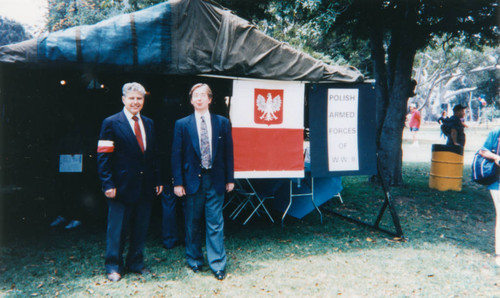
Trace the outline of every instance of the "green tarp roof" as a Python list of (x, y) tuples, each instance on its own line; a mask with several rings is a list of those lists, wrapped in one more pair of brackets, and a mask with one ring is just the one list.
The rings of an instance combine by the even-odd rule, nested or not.
[(74, 27), (44, 35), (38, 38), (16, 44), (0, 47), (0, 63), (83, 65), (93, 67), (124, 67), (128, 69), (142, 69), (153, 73), (190, 75), (199, 74), (213, 74), (283, 80), (354, 82), (363, 80), (361, 73), (352, 66), (330, 66), (266, 35), (250, 23), (211, 1), (197, 0), (171, 0), (134, 13), (117, 16), (92, 25)]

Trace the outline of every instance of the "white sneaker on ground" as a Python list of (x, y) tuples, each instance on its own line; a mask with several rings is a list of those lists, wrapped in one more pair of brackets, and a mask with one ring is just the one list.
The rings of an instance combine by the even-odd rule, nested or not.
[(82, 224), (81, 221), (75, 220), (71, 220), (65, 227), (65, 229), (70, 229), (75, 228), (81, 225)]
[(51, 223), (50, 224), (51, 227), (54, 227), (63, 223), (67, 221), (66, 220), (64, 217), (60, 216), (59, 216)]

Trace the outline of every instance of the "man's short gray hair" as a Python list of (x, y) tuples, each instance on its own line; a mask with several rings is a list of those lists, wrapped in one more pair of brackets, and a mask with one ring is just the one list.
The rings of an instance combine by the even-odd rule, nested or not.
[(140, 93), (144, 96), (145, 96), (146, 92), (145, 88), (140, 84), (136, 82), (131, 82), (123, 85), (122, 90), (122, 95), (125, 96), (130, 92), (132, 92), (136, 91)]

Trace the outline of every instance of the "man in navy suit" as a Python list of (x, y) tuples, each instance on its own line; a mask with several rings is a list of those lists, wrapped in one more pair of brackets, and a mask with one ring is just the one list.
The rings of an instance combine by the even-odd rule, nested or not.
[(108, 215), (105, 266), (108, 279), (112, 281), (119, 281), (123, 272), (123, 253), (125, 240), (128, 234), (130, 239), (126, 263), (126, 269), (130, 272), (141, 274), (150, 273), (143, 263), (143, 250), (150, 218), (152, 197), (162, 193), (163, 187), (160, 181), (158, 165), (156, 154), (156, 142), (152, 120), (139, 114), (143, 107), (146, 93), (143, 86), (136, 82), (125, 84), (122, 89), (122, 101), (125, 107), (122, 111), (107, 118), (103, 121), (99, 138), (97, 159), (98, 163), (98, 172), (102, 185), (103, 190), (108, 202)]
[(200, 271), (203, 265), (202, 242), (202, 220), (205, 216), (207, 257), (210, 268), (218, 280), (225, 279), (226, 255), (223, 242), (223, 231), (224, 223), (222, 211), (225, 191), (230, 192), (234, 187), (234, 176), (233, 145), (230, 122), (227, 118), (209, 113), (209, 106), (213, 97), (211, 89), (208, 85), (199, 83), (193, 86), (190, 92), (190, 101), (194, 108), (194, 113), (177, 121), (175, 125), (172, 152), (172, 170), (174, 186), (174, 193), (179, 197), (186, 196), (185, 206), (186, 238), (186, 254), (188, 266), (196, 273)]

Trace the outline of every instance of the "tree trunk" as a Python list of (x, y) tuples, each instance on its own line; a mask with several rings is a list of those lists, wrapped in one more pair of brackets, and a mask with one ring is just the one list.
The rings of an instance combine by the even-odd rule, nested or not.
[(402, 14), (402, 22), (397, 25), (391, 33), (391, 44), (388, 51), (387, 72), (388, 103), (380, 133), (379, 143), (377, 147), (382, 170), (381, 174), (388, 185), (400, 185), (403, 183), (402, 174), (402, 137), (406, 114), (408, 98), (412, 90), (411, 77), (413, 64), (416, 53), (416, 47), (413, 42), (412, 35), (416, 33), (413, 29), (415, 25), (415, 10), (411, 1), (407, 1)]
[(380, 138), (389, 100), (387, 82), (387, 75), (385, 61), (385, 52), (383, 42), (383, 31), (380, 27), (375, 25), (370, 30), (371, 52), (374, 68), (374, 74), (376, 85), (375, 92), (376, 90), (376, 115), (377, 147), (379, 146)]

